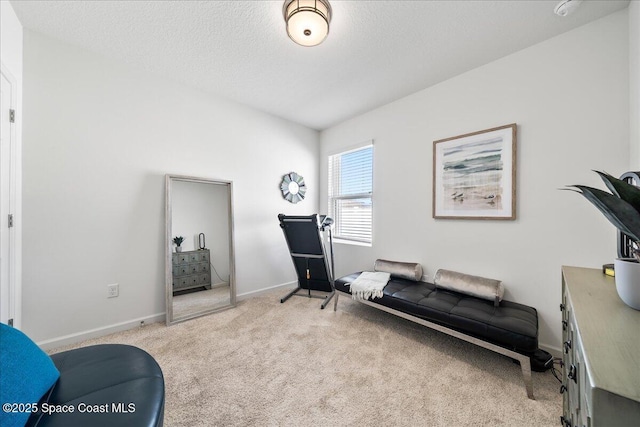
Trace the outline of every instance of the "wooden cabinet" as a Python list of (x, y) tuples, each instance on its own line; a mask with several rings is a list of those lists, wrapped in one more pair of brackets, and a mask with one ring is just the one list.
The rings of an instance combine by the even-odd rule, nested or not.
[(562, 278), (563, 375), (563, 414), (561, 420), (564, 427), (595, 427), (640, 426), (640, 312), (625, 305), (617, 295), (614, 279), (603, 274), (600, 270), (572, 267), (562, 267)]
[(182, 252), (172, 254), (172, 262), (173, 292), (202, 287), (211, 289), (210, 260), (210, 252), (207, 248), (201, 250)]

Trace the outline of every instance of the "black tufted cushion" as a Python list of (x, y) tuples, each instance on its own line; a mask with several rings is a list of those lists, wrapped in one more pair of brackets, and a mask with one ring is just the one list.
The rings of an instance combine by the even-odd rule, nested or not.
[[(415, 282), (393, 277), (384, 289), (384, 296), (371, 301), (397, 310), (447, 327), (521, 353), (527, 354), (535, 351), (538, 347), (538, 321), (536, 308), (504, 300), (495, 308), (493, 302), (447, 290), (439, 289), (433, 284), (425, 282)], [(351, 283), (360, 273), (355, 273), (336, 280), (335, 286), (338, 291), (350, 293), (347, 283)]]

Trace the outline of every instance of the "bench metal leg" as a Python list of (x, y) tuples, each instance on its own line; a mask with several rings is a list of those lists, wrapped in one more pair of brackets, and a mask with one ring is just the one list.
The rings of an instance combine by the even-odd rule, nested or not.
[(518, 359), (521, 367), (526, 390), (528, 398), (534, 400), (532, 376), (531, 365), (530, 358), (526, 356), (522, 355)]
[(337, 307), (339, 295), (339, 293), (337, 293), (335, 294), (334, 307), (334, 312), (337, 311)]

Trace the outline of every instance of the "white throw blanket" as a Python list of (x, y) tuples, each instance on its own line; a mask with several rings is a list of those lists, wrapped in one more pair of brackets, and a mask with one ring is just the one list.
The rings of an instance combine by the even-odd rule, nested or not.
[(359, 299), (366, 300), (371, 297), (375, 298), (379, 298), (383, 297), (383, 290), (390, 279), (390, 273), (382, 272), (362, 272), (350, 285), (351, 294), (353, 299)]

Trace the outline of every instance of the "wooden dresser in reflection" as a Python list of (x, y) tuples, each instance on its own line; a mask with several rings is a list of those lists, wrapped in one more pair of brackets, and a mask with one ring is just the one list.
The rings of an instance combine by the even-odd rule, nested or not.
[(173, 292), (203, 287), (211, 290), (210, 257), (210, 251), (206, 249), (182, 252), (172, 254)]

